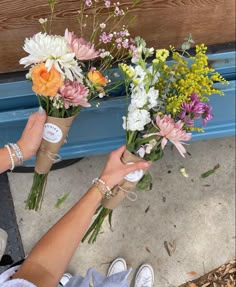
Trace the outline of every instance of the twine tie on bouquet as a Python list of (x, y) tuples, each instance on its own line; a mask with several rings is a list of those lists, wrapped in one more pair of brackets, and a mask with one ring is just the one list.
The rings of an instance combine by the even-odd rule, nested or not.
[(55, 153), (53, 153), (47, 150), (44, 146), (45, 145), (41, 145), (40, 148), (40, 150), (46, 154), (47, 155), (49, 159), (53, 161), (53, 163), (57, 163), (61, 161), (62, 159), (62, 158), (59, 154)]
[[(110, 199), (103, 199), (101, 203), (103, 207), (108, 209), (113, 210), (120, 205), (121, 202), (126, 198), (127, 198), (132, 201), (136, 201), (137, 200), (137, 196), (138, 195), (133, 192), (140, 178), (138, 178), (140, 176), (144, 174), (143, 171), (138, 171), (138, 177), (136, 173), (134, 172), (129, 174), (129, 176), (126, 176), (120, 184), (114, 187), (112, 191), (114, 196)], [(122, 162), (125, 164), (130, 164), (138, 162), (143, 160), (141, 158), (131, 153), (126, 149), (123, 154), (122, 158)]]
[(135, 191), (131, 191), (127, 190), (122, 187), (118, 185), (119, 190), (123, 191), (127, 199), (133, 202), (135, 202), (137, 200), (138, 196), (136, 192)]

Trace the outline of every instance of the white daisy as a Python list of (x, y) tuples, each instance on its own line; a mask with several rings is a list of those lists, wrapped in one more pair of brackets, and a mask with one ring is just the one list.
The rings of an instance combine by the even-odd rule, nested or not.
[(83, 78), (82, 71), (80, 67), (75, 59), (75, 54), (70, 51), (65, 41), (64, 37), (56, 35), (49, 35), (40, 32), (36, 34), (31, 38), (26, 38), (23, 48), (29, 55), (25, 57), (20, 60), (20, 64), (24, 65), (25, 67), (42, 62), (44, 62), (49, 71), (53, 65), (61, 74), (72, 81), (73, 81), (73, 75), (79, 82)]

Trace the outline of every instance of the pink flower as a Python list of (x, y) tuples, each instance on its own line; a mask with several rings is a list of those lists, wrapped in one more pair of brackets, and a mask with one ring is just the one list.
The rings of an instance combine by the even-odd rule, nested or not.
[(94, 45), (86, 41), (82, 38), (77, 38), (75, 34), (73, 32), (69, 32), (68, 29), (66, 29), (65, 34), (65, 40), (68, 46), (71, 50), (71, 51), (75, 53), (76, 58), (79, 60), (90, 60), (95, 58), (99, 56), (99, 52), (95, 50)]
[(87, 99), (89, 91), (87, 87), (77, 81), (71, 82), (73, 81), (67, 80), (64, 84), (59, 90), (59, 94), (58, 95), (64, 99), (64, 105), (67, 110), (70, 106), (75, 106), (75, 107), (79, 105), (84, 107), (88, 107), (92, 106), (87, 102)]
[(99, 40), (99, 41), (105, 44), (111, 42), (113, 37), (113, 34), (112, 33), (108, 34), (105, 32), (104, 32), (100, 35)]
[(163, 150), (168, 141), (172, 142), (178, 150), (183, 157), (186, 157), (183, 155), (187, 152), (186, 151), (183, 145), (184, 143), (181, 141), (187, 141), (191, 139), (191, 133), (186, 133), (186, 131), (182, 129), (184, 123), (181, 121), (176, 122), (172, 119), (170, 115), (165, 115), (161, 118), (158, 114), (156, 120), (156, 124), (159, 129), (159, 132), (151, 134), (144, 136), (147, 137), (153, 135), (157, 135), (163, 137), (161, 142), (161, 146)]
[(105, 0), (105, 7), (108, 8), (111, 6), (111, 1), (107, 0)]

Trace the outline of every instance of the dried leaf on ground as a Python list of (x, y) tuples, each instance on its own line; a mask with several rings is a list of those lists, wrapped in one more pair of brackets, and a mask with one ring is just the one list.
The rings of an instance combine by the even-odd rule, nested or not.
[(69, 192), (65, 194), (61, 197), (59, 198), (58, 199), (55, 205), (55, 208), (60, 208), (61, 205), (65, 202), (68, 197), (70, 193)]
[(166, 250), (168, 255), (171, 256), (171, 255), (167, 241), (164, 241), (164, 246)]
[(193, 276), (197, 276), (197, 272), (193, 271), (189, 272), (186, 274)]
[(222, 265), (214, 270), (204, 275), (199, 278), (194, 280), (191, 282), (186, 283), (178, 287), (236, 287), (236, 260), (234, 259), (227, 263)]
[(150, 207), (150, 205), (145, 209), (145, 213), (147, 213), (149, 211)]
[(215, 172), (219, 167), (220, 169), (220, 165), (218, 163), (215, 167), (214, 165), (214, 168), (210, 170), (208, 170), (208, 171), (203, 173), (202, 175), (201, 173), (201, 178), (205, 178), (213, 174), (214, 172), (215, 174)]
[(165, 241), (164, 244), (164, 246), (169, 256), (170, 256), (175, 253), (176, 249), (176, 240), (171, 241), (173, 242), (169, 242)]
[(185, 177), (188, 178), (189, 177), (188, 173), (187, 173), (185, 168), (183, 166), (180, 170), (180, 172), (184, 178)]

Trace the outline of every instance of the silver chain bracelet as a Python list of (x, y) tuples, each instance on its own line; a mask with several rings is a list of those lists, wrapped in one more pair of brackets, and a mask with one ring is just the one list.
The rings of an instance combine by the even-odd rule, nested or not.
[(18, 160), (18, 164), (19, 166), (23, 165), (24, 159), (23, 160), (23, 155), (19, 146), (15, 143), (9, 143), (10, 147), (13, 149)]

